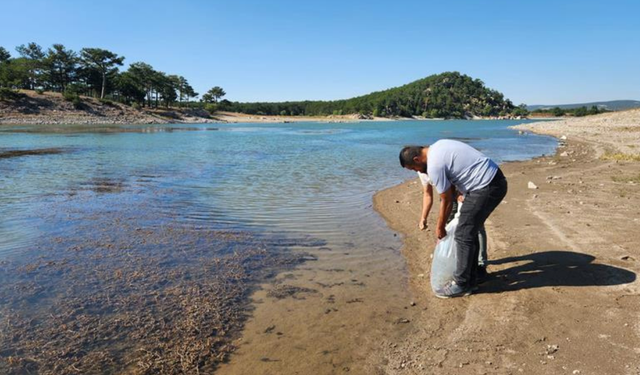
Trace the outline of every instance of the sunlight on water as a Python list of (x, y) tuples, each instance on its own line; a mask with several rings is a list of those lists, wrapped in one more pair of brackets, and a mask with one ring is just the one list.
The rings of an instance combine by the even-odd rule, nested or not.
[(355, 235), (360, 243), (376, 245), (379, 229), (384, 226), (371, 208), (371, 197), (374, 192), (414, 176), (398, 166), (397, 153), (404, 144), (428, 144), (440, 138), (457, 138), (469, 143), (500, 162), (529, 158), (554, 151), (556, 144), (553, 138), (531, 135), (520, 135), (506, 127), (521, 122), (495, 121), (412, 121), (401, 122), (324, 124), (316, 123), (262, 125), (243, 124), (199, 125), (171, 125), (174, 130), (183, 127), (186, 131), (159, 132), (130, 126), (125, 132), (114, 131), (94, 133), (81, 130), (58, 134), (4, 130), (0, 137), (0, 149), (5, 150), (59, 148), (63, 151), (57, 154), (24, 156), (0, 159), (0, 216), (0, 257), (26, 250), (37, 236), (65, 235), (64, 217), (45, 221), (60, 204), (76, 204), (94, 210), (116, 210), (129, 204), (144, 202), (158, 212), (154, 225), (169, 221), (188, 226), (194, 225), (255, 230), (294, 235), (311, 235), (331, 241), (350, 241)]

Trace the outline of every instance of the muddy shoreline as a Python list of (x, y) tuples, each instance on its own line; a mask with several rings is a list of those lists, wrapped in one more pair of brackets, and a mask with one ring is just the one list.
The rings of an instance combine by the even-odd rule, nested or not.
[[(640, 268), (640, 235), (637, 230), (640, 201), (640, 185), (635, 181), (640, 174), (640, 163), (628, 158), (609, 158), (605, 155), (626, 154), (640, 145), (634, 137), (640, 129), (640, 110), (553, 123), (524, 125), (519, 129), (553, 135), (563, 140), (556, 154), (522, 162), (510, 162), (501, 166), (509, 182), (509, 194), (487, 223), (491, 279), (473, 296), (451, 300), (439, 300), (432, 295), (429, 284), (430, 256), (435, 245), (434, 230), (420, 232), (417, 227), (421, 202), (421, 189), (418, 181), (409, 181), (378, 193), (374, 199), (374, 207), (385, 219), (390, 227), (404, 234), (403, 254), (410, 272), (410, 287), (426, 310), (412, 322), (411, 332), (404, 338), (380, 349), (383, 365), (376, 367), (382, 374), (415, 374), (429, 372), (444, 374), (513, 373), (634, 374), (640, 371), (640, 291), (637, 279)], [(436, 202), (429, 220), (429, 228), (434, 228), (438, 206)]]
[[(210, 373), (236, 349), (234, 344), (252, 310), (249, 296), (276, 275), (316, 258), (302, 252), (291, 252), (288, 248), (323, 245), (311, 239), (276, 238), (255, 233), (179, 225), (171, 222), (158, 226), (149, 224), (156, 214), (148, 207), (130, 207), (126, 210), (93, 212), (81, 206), (62, 204), (52, 206), (44, 222), (56, 226), (61, 218), (73, 231), (62, 237), (45, 236), (20, 254), (8, 257), (0, 263), (0, 372), (4, 374), (149, 373)], [(117, 193), (128, 187), (116, 182), (97, 180), (69, 195), (69, 200), (81, 199), (81, 195)]]

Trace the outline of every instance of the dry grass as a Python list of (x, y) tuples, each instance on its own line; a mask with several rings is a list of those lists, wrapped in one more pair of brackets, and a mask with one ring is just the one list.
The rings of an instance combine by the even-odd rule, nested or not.
[(615, 182), (626, 183), (636, 183), (640, 184), (640, 174), (639, 174), (635, 176), (612, 176), (612, 180)]
[(640, 161), (640, 154), (618, 153), (605, 153), (602, 157), (601, 155), (601, 160), (614, 161)]

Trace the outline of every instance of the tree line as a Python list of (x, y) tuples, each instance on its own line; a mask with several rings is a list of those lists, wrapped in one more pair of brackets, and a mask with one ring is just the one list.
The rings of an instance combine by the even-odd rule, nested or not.
[(267, 103), (263, 102), (247, 103), (223, 101), (218, 106), (222, 110), (260, 115), (327, 115), (358, 114), (386, 117), (398, 116), (402, 117), (421, 116), (427, 118), (461, 118), (477, 116), (526, 116), (528, 112), (525, 105), (515, 106), (499, 92), (485, 87), (482, 81), (457, 72), (446, 72), (418, 80), (403, 86), (345, 100), (327, 101), (304, 101)]
[(570, 116), (581, 117), (590, 115), (594, 115), (602, 113), (611, 112), (611, 111), (604, 108), (600, 108), (594, 105), (590, 109), (584, 106), (573, 108), (564, 108), (556, 107), (548, 109), (538, 109), (531, 111), (531, 114), (536, 115), (551, 115), (555, 117)]
[[(22, 89), (58, 92), (63, 93), (67, 99), (79, 100), (79, 95), (90, 96), (102, 99), (109, 99), (136, 106), (157, 107), (161, 105), (168, 107), (176, 104), (180, 106), (189, 105), (199, 96), (184, 76), (157, 71), (146, 62), (134, 62), (124, 71), (120, 71), (126, 58), (111, 51), (99, 48), (84, 48), (77, 52), (67, 48), (61, 44), (54, 44), (46, 50), (35, 42), (16, 47), (17, 56), (13, 58), (8, 50), (0, 46), (0, 89)], [(225, 94), (223, 89), (216, 86), (203, 95), (201, 103), (215, 105)]]
[(146, 62), (133, 62), (126, 70), (121, 71), (125, 58), (113, 52), (98, 48), (84, 48), (77, 52), (67, 48), (61, 44), (55, 44), (46, 50), (34, 42), (16, 47), (18, 56), (14, 57), (4, 48), (0, 46), (0, 89), (22, 89), (61, 92), (67, 100), (79, 101), (81, 95), (117, 101), (139, 107), (202, 106), (210, 112), (221, 110), (258, 115), (332, 115), (360, 114), (370, 116), (391, 117), (462, 118), (478, 116), (488, 117), (525, 116), (529, 113), (524, 105), (516, 106), (501, 93), (486, 87), (482, 81), (457, 72), (447, 72), (430, 76), (402, 86), (345, 100), (322, 101), (266, 102), (240, 103), (221, 99), (227, 94), (221, 87), (215, 86), (202, 96), (199, 102), (194, 100), (199, 96), (184, 76), (157, 71)]

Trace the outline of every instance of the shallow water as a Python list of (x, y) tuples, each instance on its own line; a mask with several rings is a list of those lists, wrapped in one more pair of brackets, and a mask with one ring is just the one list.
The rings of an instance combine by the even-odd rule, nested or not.
[[(177, 236), (194, 237), (213, 231), (239, 231), (255, 236), (268, 251), (283, 249), (313, 253), (317, 260), (298, 267), (297, 271), (275, 279), (279, 290), (307, 291), (282, 300), (265, 291), (255, 293), (256, 308), (247, 326), (264, 332), (262, 325), (287, 325), (288, 331), (268, 337), (258, 336), (241, 345), (235, 360), (222, 372), (241, 373), (246, 370), (243, 364), (257, 361), (277, 372), (285, 371), (292, 362), (263, 361), (274, 356), (299, 358), (299, 348), (305, 348), (304, 360), (293, 367), (312, 370), (327, 366), (356, 369), (358, 348), (387, 334), (384, 330), (372, 331), (370, 327), (389, 319), (410, 297), (405, 284), (405, 265), (399, 253), (400, 241), (371, 208), (373, 192), (416, 176), (398, 166), (397, 153), (404, 144), (428, 144), (440, 138), (456, 138), (471, 144), (499, 162), (524, 159), (553, 152), (557, 142), (549, 137), (522, 135), (506, 128), (523, 121), (402, 121), (354, 123), (245, 124), (144, 126), (113, 127), (95, 132), (77, 126), (58, 133), (35, 127), (3, 128), (0, 134), (0, 151), (55, 149), (62, 152), (0, 158), (0, 260), (26, 265), (41, 257), (53, 261), (80, 240), (106, 241), (97, 234), (109, 235), (110, 246), (122, 247), (135, 256), (164, 256), (177, 243), (188, 258), (189, 246), (205, 251), (209, 243), (172, 238), (156, 248), (134, 238), (140, 228), (157, 236), (169, 230)], [(230, 244), (224, 252), (242, 252), (251, 247)], [(179, 267), (179, 257), (169, 257), (173, 268)], [(192, 263), (204, 255), (199, 250)], [(100, 267), (109, 267), (109, 263), (99, 263)], [(82, 262), (82, 251), (76, 261)]]
[(552, 138), (531, 135), (523, 136), (505, 128), (517, 122), (501, 121), (413, 121), (398, 122), (339, 124), (310, 123), (263, 125), (237, 124), (215, 126), (220, 130), (212, 131), (210, 125), (171, 125), (173, 129), (183, 127), (190, 131), (176, 132), (150, 132), (156, 127), (140, 126), (141, 133), (130, 132), (137, 127), (127, 127), (127, 132), (89, 133), (81, 129), (71, 134), (13, 133), (6, 127), (0, 135), (0, 149), (58, 148), (67, 151), (59, 154), (17, 157), (0, 161), (0, 214), (2, 218), (0, 229), (0, 257), (21, 252), (38, 236), (43, 236), (40, 217), (51, 202), (77, 194), (90, 196), (82, 205), (94, 205), (97, 211), (109, 207), (112, 211), (129, 202), (146, 202), (158, 209), (157, 225), (166, 220), (177, 220), (184, 225), (202, 225), (322, 236), (333, 241), (347, 241), (355, 231), (360, 239), (375, 237), (376, 230), (367, 224), (376, 217), (370, 208), (372, 192), (412, 176), (398, 167), (397, 152), (402, 145), (416, 143), (427, 144), (439, 138), (460, 138), (499, 161), (525, 159), (553, 151), (556, 144)]

